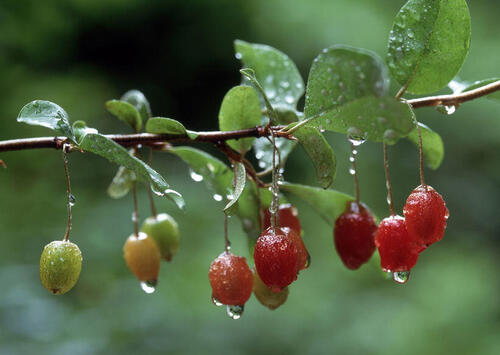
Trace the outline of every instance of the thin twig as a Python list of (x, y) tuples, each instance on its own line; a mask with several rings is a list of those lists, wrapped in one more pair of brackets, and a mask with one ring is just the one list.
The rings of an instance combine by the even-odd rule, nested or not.
[(133, 193), (133, 213), (132, 217), (134, 228), (134, 233), (137, 238), (139, 237), (139, 215), (138, 208), (137, 189), (137, 183), (134, 183), (132, 191)]
[(351, 161), (353, 173), (352, 172), (354, 182), (356, 203), (359, 203), (360, 199), (359, 183), (358, 179), (357, 166), (356, 164), (357, 152), (355, 145), (351, 142), (350, 141), (351, 153)]
[(231, 247), (231, 245), (228, 234), (228, 216), (225, 212), (224, 214), (224, 230), (225, 248), (226, 252), (229, 252)]
[[(151, 184), (149, 184), (148, 189), (148, 193), (150, 204), (150, 208), (153, 216), (156, 220), (157, 214), (157, 210), (155, 205), (154, 198), (152, 192)], [(148, 165), (150, 165), (151, 166), (153, 158), (153, 148), (150, 148), (149, 153)]]
[(72, 207), (74, 202), (73, 200), (74, 198), (71, 191), (70, 177), (69, 173), (68, 164), (67, 153), (67, 149), (69, 145), (64, 144), (62, 150), (62, 156), (65, 175), (67, 186), (67, 206), (68, 214), (67, 227), (63, 239), (64, 241), (68, 241), (70, 233), (72, 226)]
[(387, 144), (383, 142), (384, 163), (384, 167), (386, 178), (386, 184), (388, 195), (387, 201), (390, 209), (391, 215), (396, 215), (393, 204), (392, 186), (391, 183), (389, 171), (389, 166), (387, 150)]

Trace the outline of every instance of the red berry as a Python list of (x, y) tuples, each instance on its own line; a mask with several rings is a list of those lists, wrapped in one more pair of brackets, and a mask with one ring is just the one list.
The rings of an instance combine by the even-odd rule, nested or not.
[(334, 234), (334, 241), (337, 252), (346, 267), (353, 270), (358, 269), (361, 265), (369, 260), (375, 250), (375, 235), (377, 228), (374, 218), (368, 210), (358, 202), (348, 202), (345, 210), (343, 214), (339, 216), (335, 223)]
[(297, 272), (304, 269), (308, 268), (310, 264), (310, 256), (305, 245), (301, 236), (297, 234), (295, 230), (287, 227), (281, 227), (281, 230), (285, 233), (287, 237), (291, 239), (297, 250)]
[(209, 270), (209, 279), (212, 289), (212, 297), (222, 304), (229, 305), (244, 305), (247, 301), (252, 293), (253, 281), (253, 275), (244, 257), (236, 256), (229, 251), (225, 251), (216, 258), (212, 263)]
[(449, 213), (442, 196), (430, 186), (424, 185), (420, 185), (414, 189), (408, 197), (403, 210), (406, 222), (406, 227), (408, 232), (412, 238), (422, 245), (422, 249), (442, 239), (443, 238), (447, 220)]
[(291, 233), (279, 228), (267, 228), (258, 239), (254, 251), (254, 259), (256, 269), (261, 279), (272, 291), (277, 292), (292, 283), (297, 278), (299, 259), (298, 250), (293, 240), (288, 235)]
[(382, 220), (378, 227), (375, 238), (375, 245), (377, 246), (381, 260), (381, 266), (384, 271), (397, 272), (401, 272), (410, 271), (415, 265), (418, 259), (419, 247), (409, 235), (407, 231), (404, 217), (397, 215), (392, 215)]
[[(298, 217), (298, 209), (290, 204), (281, 204), (279, 207), (279, 221), (281, 227), (288, 227), (295, 231), (300, 237), (301, 234), (301, 226), (300, 221)], [(269, 209), (265, 209), (264, 214), (264, 222), (263, 229), (265, 230), (271, 226), (271, 215)]]

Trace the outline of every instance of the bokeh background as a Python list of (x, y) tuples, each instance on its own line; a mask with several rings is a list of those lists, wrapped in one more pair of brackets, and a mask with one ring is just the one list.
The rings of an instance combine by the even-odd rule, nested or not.
[[(177, 158), (157, 153), (154, 166), (184, 195), (188, 206), (183, 213), (166, 200), (157, 199), (158, 207), (178, 219), (182, 235), (181, 250), (172, 263), (162, 265), (158, 291), (146, 296), (123, 262), (122, 245), (131, 231), (131, 195), (121, 200), (110, 200), (105, 191), (117, 168), (97, 156), (76, 153), (69, 156), (73, 187), (77, 199), (72, 238), (84, 253), (83, 271), (76, 287), (65, 296), (53, 297), (39, 283), (38, 262), (44, 244), (63, 237), (66, 222), (65, 185), (60, 153), (52, 150), (23, 151), (0, 154), (9, 169), (0, 169), (0, 354), (332, 354), (500, 354), (499, 266), (500, 130), (499, 104), (484, 98), (461, 106), (453, 116), (446, 116), (432, 109), (418, 109), (418, 118), (442, 134), (447, 155), (439, 171), (427, 171), (427, 180), (445, 197), (451, 214), (445, 239), (422, 254), (409, 283), (403, 287), (383, 278), (374, 261), (354, 273), (344, 268), (334, 250), (331, 229), (305, 204), (295, 199), (305, 231), (304, 238), (312, 257), (312, 266), (292, 285), (288, 303), (272, 313), (252, 297), (241, 320), (233, 321), (211, 303), (207, 273), (210, 262), (223, 250), (223, 214), (204, 185), (190, 180), (187, 167)], [(67, 110), (72, 120), (84, 120), (104, 133), (127, 132), (127, 128), (105, 111), (103, 103), (134, 87), (146, 93), (154, 114), (175, 118), (194, 130), (216, 129), (219, 105), (225, 92), (240, 80), (232, 43), (237, 38), (271, 45), (287, 53), (296, 62), (304, 78), (314, 57), (325, 47), (340, 43), (371, 49), (383, 57), (393, 17), (405, 1), (339, 0), (173, 1), (105, 0), (3, 0), (0, 4), (0, 139), (50, 135), (45, 129), (15, 123), (20, 108), (34, 98), (55, 101)], [(499, 76), (500, 34), (498, 27), (499, 1), (469, 1), (473, 30), (471, 51), (459, 76), (466, 81)], [(381, 145), (367, 143), (360, 148), (359, 166), (362, 197), (379, 217), (387, 215)], [(417, 150), (404, 140), (389, 150), (396, 205), (400, 211), (408, 193), (418, 184)], [(334, 188), (350, 193), (353, 188), (348, 171), (348, 146), (343, 135), (326, 134), (340, 161)], [(314, 168), (299, 147), (287, 161), (286, 180), (315, 185)], [(234, 252), (247, 255), (246, 241), (238, 220), (229, 222)], [(149, 216), (145, 189), (140, 190), (142, 218)]]

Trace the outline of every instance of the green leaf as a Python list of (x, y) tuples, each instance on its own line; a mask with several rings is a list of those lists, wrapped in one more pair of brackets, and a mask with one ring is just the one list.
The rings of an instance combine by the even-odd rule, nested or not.
[(320, 188), (290, 183), (285, 183), (279, 186), (282, 191), (292, 193), (305, 201), (328, 223), (333, 227), (336, 220), (344, 211), (348, 201), (354, 201), (353, 197), (344, 193), (334, 190), (329, 189), (325, 190)]
[[(478, 81), (477, 81), (472, 84), (468, 86), (463, 90), (461, 91), (464, 92), (469, 91), (483, 86), (496, 82), (500, 80), (500, 78), (493, 78), (489, 79), (485, 79)], [(486, 97), (491, 99), (500, 100), (500, 91), (497, 91), (487, 95)]]
[[(283, 105), (295, 108), (298, 101), (304, 92), (304, 83), (297, 68), (291, 59), (287, 55), (276, 49), (266, 45), (249, 43), (237, 39), (234, 43), (236, 53), (236, 57), (242, 61), (243, 66), (253, 69), (257, 80), (259, 81), (272, 105)], [(248, 83), (247, 79), (243, 76), (243, 83)], [(261, 100), (262, 106), (265, 104)]]
[(98, 133), (84, 132), (81, 127), (79, 131), (84, 133), (78, 137), (79, 145), (81, 149), (101, 156), (114, 163), (134, 172), (138, 180), (148, 183), (157, 195), (169, 197), (179, 208), (184, 208), (184, 201), (180, 193), (171, 189), (163, 177), (149, 166), (139, 159), (130, 155), (128, 151), (124, 148), (108, 138)]
[(127, 195), (128, 193), (133, 187), (136, 181), (136, 176), (134, 172), (127, 169), (122, 166), (120, 166), (111, 183), (108, 188), (107, 192), (110, 197), (117, 199), (121, 198)]
[(338, 45), (325, 50), (315, 58), (309, 74), (304, 112), (306, 118), (316, 115), (331, 108), (344, 105), (356, 99), (368, 96), (382, 96), (387, 93), (388, 85), (388, 79), (385, 65), (375, 53), (361, 49)]
[[(273, 145), (269, 141), (268, 139), (262, 137), (255, 140), (253, 147), (258, 163), (259, 168), (266, 170), (272, 168)], [(275, 138), (275, 143), (280, 152), (281, 162), (281, 166), (285, 166), (284, 165), (288, 156), (296, 145), (296, 142), (285, 138)]]
[[(439, 134), (438, 134), (432, 130), (427, 126), (419, 122), (420, 131), (421, 130), (423, 150), (424, 154), (424, 158), (426, 165), (435, 170), (439, 167), (443, 159), (444, 155), (444, 147), (443, 142)], [(418, 134), (416, 127), (413, 131), (411, 131), (407, 138), (415, 144), (418, 149), (419, 145)]]
[[(249, 86), (235, 86), (224, 97), (219, 113), (219, 126), (222, 131), (229, 131), (255, 127), (259, 125), (261, 121), (261, 111), (257, 94), (254, 88)], [(229, 146), (240, 153), (244, 153), (250, 149), (255, 138), (245, 138), (243, 139), (226, 141)]]
[(414, 129), (413, 114), (410, 106), (388, 96), (380, 98), (372, 96), (367, 96), (350, 102), (346, 105), (326, 110), (311, 119), (305, 125), (340, 133), (348, 134), (354, 138), (362, 139), (366, 139), (377, 142), (385, 142), (389, 144), (394, 144), (399, 138), (404, 137)]
[(316, 175), (319, 183), (325, 190), (333, 183), (336, 169), (336, 158), (332, 149), (324, 137), (317, 128), (304, 126), (294, 132), (294, 136), (298, 139), (300, 143), (312, 161), (316, 169)]
[(117, 100), (111, 100), (106, 102), (106, 107), (109, 112), (124, 122), (130, 125), (136, 132), (140, 132), (142, 128), (142, 119), (140, 114), (138, 110), (131, 104), (125, 101)]
[(149, 102), (141, 91), (137, 90), (129, 90), (121, 97), (121, 101), (125, 101), (133, 105), (140, 114), (143, 122), (145, 122), (152, 116)]
[(238, 162), (234, 164), (233, 172), (234, 176), (233, 181), (234, 190), (231, 196), (231, 198), (227, 205), (225, 206), (224, 210), (227, 214), (231, 214), (232, 210), (231, 207), (237, 202), (241, 195), (245, 187), (246, 181), (246, 171), (245, 167), (242, 163)]
[(217, 201), (228, 200), (227, 196), (232, 194), (232, 186), (233, 174), (227, 165), (218, 159), (203, 151), (189, 147), (174, 147), (167, 150), (167, 152), (177, 155), (185, 162), (189, 165), (192, 171), (191, 176), (195, 181), (199, 181), (203, 180), (211, 190), (215, 191), (214, 198)]
[(35, 100), (25, 105), (21, 110), (16, 121), (32, 125), (37, 125), (52, 129), (57, 133), (62, 134), (74, 142), (76, 141), (71, 125), (70, 126), (68, 115), (63, 108), (53, 102), (41, 100)]
[(146, 125), (146, 132), (151, 133), (163, 134), (186, 135), (186, 130), (184, 126), (179, 122), (173, 119), (161, 117), (154, 117), (149, 119)]
[(401, 85), (407, 86), (407, 91), (414, 94), (424, 94), (436, 91), (446, 86), (455, 76), (462, 66), (470, 46), (471, 23), (469, 11), (465, 0), (409, 0), (401, 9), (395, 18), (389, 38), (387, 60), (390, 72)]

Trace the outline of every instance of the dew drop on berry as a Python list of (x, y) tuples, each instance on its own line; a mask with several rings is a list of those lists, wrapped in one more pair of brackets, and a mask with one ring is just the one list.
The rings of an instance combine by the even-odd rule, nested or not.
[(157, 281), (155, 280), (151, 280), (147, 281), (141, 281), (140, 284), (141, 289), (147, 294), (151, 294), (155, 292), (156, 288)]
[(410, 271), (403, 271), (399, 272), (395, 272), (392, 274), (393, 278), (394, 281), (400, 284), (404, 284), (407, 283), (410, 277)]
[(212, 297), (212, 302), (215, 306), (219, 307), (223, 306), (223, 303), (218, 300), (213, 296)]
[(242, 315), (244, 311), (244, 306), (242, 305), (230, 305), (226, 306), (227, 315), (232, 319), (236, 320), (240, 318)]

